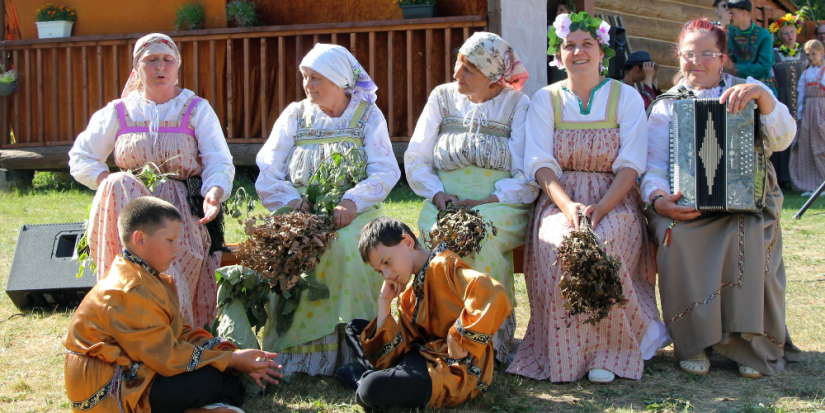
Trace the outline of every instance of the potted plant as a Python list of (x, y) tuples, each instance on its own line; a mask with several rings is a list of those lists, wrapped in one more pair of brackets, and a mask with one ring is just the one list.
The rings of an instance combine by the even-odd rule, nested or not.
[(187, 30), (199, 30), (204, 28), (205, 16), (205, 8), (202, 2), (198, 1), (192, 1), (192, 2), (180, 5), (177, 10), (174, 25), (174, 31)]
[(38, 29), (39, 38), (49, 38), (70, 37), (73, 24), (77, 19), (76, 12), (74, 8), (53, 3), (49, 3), (38, 9), (37, 8), (36, 23)]
[(243, 0), (234, 0), (227, 3), (226, 10), (226, 19), (228, 23), (234, 23), (234, 27), (251, 27), (260, 26), (264, 24), (260, 16), (256, 10), (254, 2)]
[(16, 89), (17, 73), (13, 70), (6, 71), (4, 66), (0, 65), (0, 96), (7, 96), (14, 92)]
[(434, 17), (436, 6), (436, 0), (398, 0), (396, 1), (402, 10), (403, 17), (406, 19), (429, 18)]

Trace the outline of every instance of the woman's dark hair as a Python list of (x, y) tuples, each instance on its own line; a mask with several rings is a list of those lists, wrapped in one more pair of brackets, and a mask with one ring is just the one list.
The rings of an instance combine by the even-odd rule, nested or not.
[(416, 249), (422, 248), (421, 247), (414, 233), (406, 224), (399, 220), (391, 217), (383, 216), (372, 220), (363, 227), (360, 233), (358, 246), (361, 257), (364, 262), (369, 262), (369, 252), (380, 244), (388, 247), (392, 247), (399, 244), (405, 234), (410, 236), (414, 240)]
[(726, 2), (728, 1), (726, 0), (714, 0), (713, 6), (714, 8), (718, 7), (719, 3)]
[[(727, 33), (723, 29), (706, 18), (700, 18), (687, 22), (678, 36), (675, 43), (675, 51), (677, 62), (680, 58), (678, 54), (681, 49), (681, 44), (688, 33), (695, 32), (709, 33), (713, 37), (715, 44), (721, 53), (728, 57), (723, 68), (729, 68), (733, 66), (729, 57), (727, 47)], [(680, 69), (674, 78), (674, 85), (684, 76)]]

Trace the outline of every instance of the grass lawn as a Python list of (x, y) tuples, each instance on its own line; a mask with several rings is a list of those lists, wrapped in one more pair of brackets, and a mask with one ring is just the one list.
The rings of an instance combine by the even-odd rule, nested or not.
[[(450, 410), (458, 412), (523, 412), (532, 411), (587, 412), (644, 410), (667, 412), (812, 412), (825, 411), (825, 246), (825, 198), (819, 199), (800, 221), (790, 219), (805, 201), (797, 192), (787, 192), (782, 217), (784, 253), (787, 276), (787, 324), (794, 341), (803, 351), (801, 363), (790, 364), (782, 375), (755, 380), (740, 379), (735, 363), (714, 354), (709, 376), (689, 376), (679, 371), (671, 347), (660, 350), (656, 357), (646, 363), (644, 377), (639, 381), (619, 379), (608, 385), (594, 385), (585, 380), (574, 383), (558, 384), (535, 381), (498, 371), (489, 392), (481, 398)], [(6, 294), (0, 294), (0, 412), (47, 412), (68, 410), (63, 377), (64, 350), (61, 342), (73, 310), (44, 309), (22, 312), (14, 307)], [(38, 174), (33, 190), (0, 193), (0, 286), (5, 290), (19, 229), (22, 224), (76, 222), (84, 219), (93, 196), (92, 191), (61, 183), (48, 174)], [(248, 412), (300, 411), (305, 412), (364, 411), (354, 403), (353, 395), (330, 378), (317, 378), (298, 375), (261, 396), (247, 400), (244, 409)], [(414, 225), (422, 203), (406, 186), (396, 188), (385, 203), (386, 213)], [(529, 306), (523, 278), (516, 276), (518, 326), (517, 337), (522, 337), (529, 319)], [(243, 234), (237, 222), (230, 222), (227, 229), (228, 242), (242, 241)], [(240, 183), (254, 193), (250, 180)], [(259, 204), (254, 213), (265, 213)]]

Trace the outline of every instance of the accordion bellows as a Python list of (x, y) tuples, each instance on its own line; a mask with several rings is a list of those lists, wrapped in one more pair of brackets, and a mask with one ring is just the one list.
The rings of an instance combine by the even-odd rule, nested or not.
[(695, 207), (701, 213), (759, 213), (764, 205), (767, 174), (766, 167), (766, 157), (755, 103), (751, 100), (744, 109), (735, 114), (728, 112), (725, 104), (720, 104), (717, 98), (680, 100), (674, 103), (673, 118), (670, 127), (670, 179), (673, 192), (682, 191), (682, 196), (676, 204)]

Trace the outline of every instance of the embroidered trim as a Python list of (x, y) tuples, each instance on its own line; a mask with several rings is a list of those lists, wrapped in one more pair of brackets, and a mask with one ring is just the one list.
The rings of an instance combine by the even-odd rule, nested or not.
[(780, 222), (779, 221), (780, 217), (778, 211), (775, 216), (776, 220), (774, 227), (774, 232), (772, 240), (767, 250), (764, 275), (764, 279), (766, 279), (770, 271), (770, 266), (772, 255), (772, 251), (776, 243), (777, 239), (778, 231)]
[(201, 360), (203, 352), (204, 352), (204, 348), (196, 345), (189, 362), (185, 371), (190, 372), (196, 370)]
[(784, 343), (781, 342), (775, 338), (770, 335), (767, 331), (763, 331), (763, 336), (773, 344), (780, 348), (780, 349), (784, 349)]
[(446, 243), (440, 243), (431, 253), (426, 263), (415, 277), (413, 284), (413, 291), (416, 298), (414, 309), (411, 319), (411, 323), (415, 323), (419, 311), (420, 305), (424, 298), (424, 288), (426, 272), (432, 259), (438, 254), (447, 250)]
[(589, 115), (592, 108), (593, 99), (597, 91), (608, 82), (612, 78), (607, 78), (601, 82), (595, 87), (591, 91), (589, 101), (589, 105), (587, 110), (584, 109), (582, 100), (576, 95), (571, 91), (562, 85), (561, 88), (575, 96), (578, 102), (580, 110), (580, 114), (585, 115)]
[(478, 332), (464, 328), (461, 322), (461, 318), (457, 318), (455, 322), (455, 326), (457, 330), (461, 335), (470, 340), (477, 343), (485, 345), (490, 343), (493, 339), (493, 335)]
[(228, 341), (220, 337), (213, 337), (203, 342), (199, 347), (203, 348), (204, 349), (211, 349), (217, 345), (223, 342)]
[(368, 356), (372, 360), (377, 360), (391, 353), (397, 349), (403, 341), (403, 335), (399, 332), (387, 343), (381, 346), (377, 352)]
[(482, 369), (474, 364), (472, 362), (473, 355), (468, 355), (467, 357), (460, 359), (455, 359), (448, 357), (441, 357), (444, 362), (448, 365), (453, 365), (463, 363), (467, 365), (467, 370), (468, 374), (476, 377), (478, 381), (476, 387), (476, 389), (482, 392), (486, 392), (489, 389), (490, 385), (482, 381), (481, 377), (482, 375)]
[(145, 261), (141, 258), (134, 254), (125, 247), (122, 251), (122, 255), (125, 260), (137, 265), (141, 267), (148, 272), (153, 275), (157, 277), (160, 273), (153, 268)]
[(112, 395), (116, 400), (118, 407), (121, 412), (123, 411), (120, 395), (120, 379), (123, 374), (123, 366), (117, 365), (113, 378), (105, 385), (85, 400), (78, 402), (72, 402), (71, 405), (72, 409), (84, 411), (92, 409), (104, 399), (108, 396)]
[(139, 371), (143, 364), (142, 362), (132, 362), (128, 368), (128, 370), (124, 370), (122, 377), (122, 381), (128, 381), (136, 379), (138, 375)]

